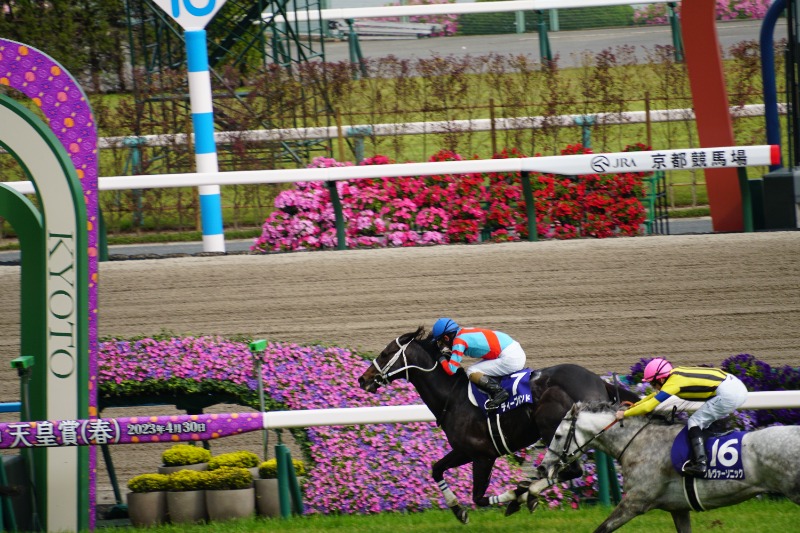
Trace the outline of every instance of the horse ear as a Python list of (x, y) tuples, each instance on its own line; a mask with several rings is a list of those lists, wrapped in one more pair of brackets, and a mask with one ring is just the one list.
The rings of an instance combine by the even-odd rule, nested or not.
[(570, 415), (571, 417), (575, 417), (578, 415), (580, 402), (573, 404), (570, 410)]

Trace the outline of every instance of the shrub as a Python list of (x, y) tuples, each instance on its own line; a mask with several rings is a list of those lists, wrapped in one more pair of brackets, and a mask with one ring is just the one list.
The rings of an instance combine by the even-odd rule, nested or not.
[(164, 466), (185, 466), (209, 462), (211, 458), (211, 452), (201, 447), (187, 444), (178, 444), (166, 450), (162, 453), (162, 462)]
[(251, 487), (253, 479), (251, 473), (246, 468), (238, 467), (227, 467), (223, 467), (212, 470), (206, 472), (206, 489), (211, 490), (232, 490), (245, 489)]
[(177, 492), (201, 490), (205, 490), (208, 485), (208, 480), (210, 475), (210, 471), (180, 470), (169, 474), (168, 490)]
[[(487, 176), (480, 174), (467, 174), (356, 180), (336, 182), (346, 224), (346, 247), (395, 247), (478, 242), (484, 232), (494, 241), (520, 240), (528, 235), (520, 173), (492, 173)], [(532, 173), (538, 235), (546, 238), (605, 237), (639, 234), (646, 217), (644, 207), (640, 199), (643, 195), (643, 173), (628, 173), (612, 175), (587, 175), (572, 177)], [(250, 250), (264, 252), (334, 248), (337, 244), (334, 214), (327, 186), (320, 182), (301, 183), (279, 194), (275, 202), (276, 210), (265, 220), (262, 233)], [(455, 152), (443, 150), (431, 157), (430, 162), (457, 161), (465, 159)], [(590, 150), (579, 144), (566, 146), (561, 155), (592, 154)], [(352, 165), (318, 157), (311, 166), (322, 168)], [(361, 166), (392, 163), (382, 155), (362, 161)], [(495, 158), (526, 157), (519, 150), (512, 149), (496, 154)], [(627, 147), (625, 151), (638, 151), (647, 148), (642, 143)]]
[[(263, 462), (259, 466), (259, 475), (261, 479), (272, 479), (277, 478), (277, 459), (273, 458)], [(306, 476), (305, 464), (300, 460), (293, 459), (292, 462), (296, 476)]]
[(208, 466), (209, 470), (214, 470), (227, 467), (230, 468), (251, 468), (259, 466), (259, 458), (255, 453), (248, 451), (237, 451), (222, 454), (211, 458)]
[(136, 476), (130, 479), (127, 484), (128, 489), (132, 492), (137, 493), (143, 493), (163, 491), (169, 490), (170, 482), (168, 475), (155, 473), (149, 473)]

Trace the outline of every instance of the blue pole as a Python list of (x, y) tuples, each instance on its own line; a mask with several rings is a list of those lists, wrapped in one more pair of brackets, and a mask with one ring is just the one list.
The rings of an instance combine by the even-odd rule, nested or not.
[[(759, 41), (760, 45), (762, 73), (763, 98), (765, 105), (766, 135), (768, 144), (781, 145), (781, 138), (777, 99), (777, 94), (774, 61), (774, 30), (777, 20), (786, 8), (786, 0), (775, 0), (769, 9), (762, 23)], [(769, 170), (773, 171), (783, 167), (779, 165), (770, 165)]]
[[(218, 173), (218, 164), (214, 133), (214, 121), (212, 95), (206, 41), (206, 31), (202, 29), (185, 31), (189, 82), (190, 100), (194, 133), (195, 153), (195, 160), (198, 173)], [(219, 185), (199, 186), (200, 205), (203, 240), (203, 250), (207, 252), (225, 252), (220, 189)]]

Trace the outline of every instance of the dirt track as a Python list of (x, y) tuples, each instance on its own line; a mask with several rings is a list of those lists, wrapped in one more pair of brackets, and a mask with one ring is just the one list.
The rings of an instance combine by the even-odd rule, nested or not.
[[(746, 234), (668, 236), (595, 240), (285, 254), (265, 256), (248, 255), (111, 262), (100, 264), (100, 335), (123, 337), (169, 331), (179, 334), (236, 334), (305, 344), (321, 342), (376, 353), (399, 334), (430, 324), (441, 315), (451, 316), (462, 324), (495, 328), (508, 332), (522, 343), (534, 368), (570, 360), (598, 372), (625, 371), (642, 356), (667, 355), (675, 362), (717, 364), (730, 355), (749, 352), (773, 365), (799, 364), (800, 343), (800, 231)], [(19, 353), (19, 267), (1, 267), (0, 280), (3, 361), (0, 372), (0, 400), (9, 401), (18, 399), (18, 383), (7, 362)], [(112, 450), (121, 485), (134, 474), (156, 470), (162, 446), (122, 446)], [(220, 441), (213, 448), (214, 453), (245, 448), (260, 453), (261, 435), (251, 434)], [(99, 501), (111, 501), (110, 485), (101, 462), (99, 473)], [(170, 408), (154, 407), (139, 409), (135, 414), (167, 414)], [(131, 416), (132, 410), (108, 409), (102, 416)]]

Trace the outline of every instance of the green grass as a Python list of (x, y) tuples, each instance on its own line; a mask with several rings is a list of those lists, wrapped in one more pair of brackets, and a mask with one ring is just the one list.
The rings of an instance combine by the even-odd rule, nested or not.
[[(525, 510), (509, 517), (504, 517), (502, 510), (495, 508), (470, 512), (470, 525), (459, 524), (450, 511), (429, 511), (417, 513), (383, 513), (379, 515), (307, 516), (284, 519), (268, 519), (258, 518), (193, 526), (173, 525), (147, 529), (151, 533), (208, 532), (230, 533), (268, 531), (296, 531), (306, 533), (325, 531), (363, 531), (371, 533), (394, 533), (407, 531), (437, 533), (450, 531), (499, 533), (508, 532), (558, 532), (581, 533), (593, 531), (610, 513), (611, 507), (591, 506), (577, 511), (538, 510), (532, 515)], [(691, 514), (694, 531), (723, 531), (727, 533), (751, 533), (781, 531), (795, 531), (800, 514), (800, 508), (787, 500), (753, 499), (737, 506)], [(675, 531), (670, 515), (662, 511), (652, 511), (623, 526), (622, 531), (655, 533)]]

